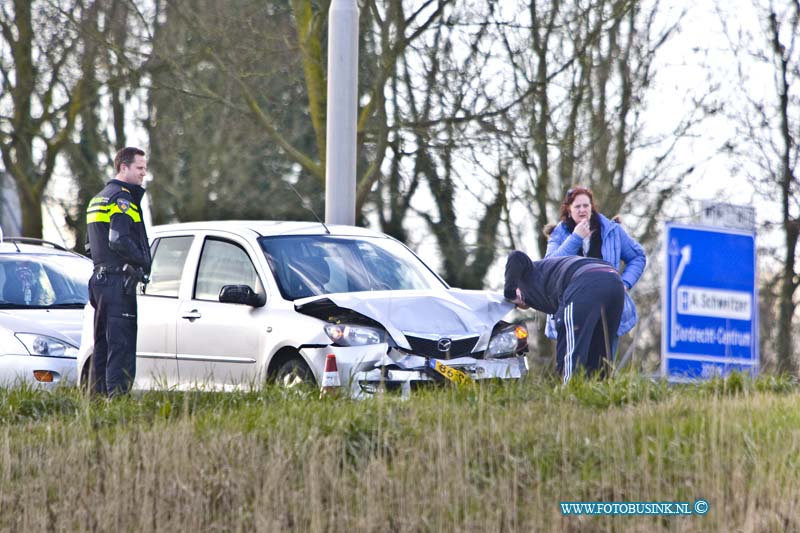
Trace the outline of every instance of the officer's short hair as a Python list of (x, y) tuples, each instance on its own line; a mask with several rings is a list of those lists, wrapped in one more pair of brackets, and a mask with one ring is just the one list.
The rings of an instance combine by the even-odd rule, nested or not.
[(144, 151), (135, 147), (125, 147), (117, 152), (114, 159), (114, 167), (115, 173), (119, 173), (122, 165), (131, 166), (134, 160), (136, 155), (144, 156), (146, 155)]

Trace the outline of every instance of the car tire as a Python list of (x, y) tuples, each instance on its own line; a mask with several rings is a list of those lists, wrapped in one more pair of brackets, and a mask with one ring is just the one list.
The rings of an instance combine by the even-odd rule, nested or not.
[(86, 360), (81, 370), (81, 373), (79, 377), (79, 387), (82, 392), (89, 393), (91, 392), (90, 381), (91, 383), (91, 374), (93, 370), (93, 355), (90, 355)]
[(282, 363), (275, 372), (273, 380), (276, 385), (283, 388), (290, 389), (304, 387), (316, 387), (316, 382), (313, 373), (305, 361), (301, 357), (297, 356), (289, 359)]

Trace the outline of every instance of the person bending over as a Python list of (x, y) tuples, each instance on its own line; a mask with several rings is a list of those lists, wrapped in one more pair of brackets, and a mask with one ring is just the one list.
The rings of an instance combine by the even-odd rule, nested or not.
[(611, 354), (611, 343), (621, 319), (625, 296), (625, 287), (617, 270), (607, 262), (598, 259), (574, 256), (556, 257), (533, 261), (522, 251), (514, 251), (508, 256), (505, 271), (504, 296), (517, 306), (524, 309), (529, 307), (554, 315), (557, 334), (557, 370), (566, 384), (576, 371), (582, 370), (589, 374), (606, 375), (606, 366)]

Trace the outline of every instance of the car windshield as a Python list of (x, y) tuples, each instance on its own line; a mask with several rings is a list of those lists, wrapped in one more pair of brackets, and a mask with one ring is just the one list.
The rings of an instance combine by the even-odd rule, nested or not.
[(333, 293), (378, 290), (410, 290), (440, 288), (447, 287), (428, 267), (405, 246), (390, 238), (350, 237), (322, 235), (318, 236), (282, 236), (261, 238), (260, 243), (284, 298), (291, 300), (312, 296)]
[(83, 307), (88, 300), (88, 281), (91, 275), (92, 265), (90, 261), (77, 256), (49, 254), (10, 254), (0, 256), (0, 307), (9, 308), (76, 307)]

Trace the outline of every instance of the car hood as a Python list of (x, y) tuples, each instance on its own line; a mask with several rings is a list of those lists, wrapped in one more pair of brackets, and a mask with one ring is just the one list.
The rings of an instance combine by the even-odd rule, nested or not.
[(404, 291), (377, 291), (331, 294), (297, 300), (295, 304), (299, 311), (327, 300), (339, 307), (357, 312), (381, 324), (400, 347), (411, 349), (405, 335), (429, 337), (433, 338), (446, 337), (456, 338), (470, 336), (480, 336), (479, 345), (486, 343), (494, 325), (515, 307), (499, 293), (456, 289), (444, 290)]
[(64, 340), (69, 340), (71, 344), (79, 347), (81, 336), (83, 308), (78, 309), (24, 309), (0, 310), (0, 324), (14, 332), (36, 333), (46, 335)]

